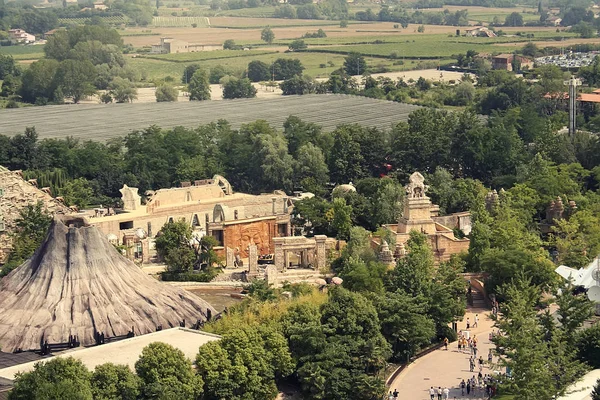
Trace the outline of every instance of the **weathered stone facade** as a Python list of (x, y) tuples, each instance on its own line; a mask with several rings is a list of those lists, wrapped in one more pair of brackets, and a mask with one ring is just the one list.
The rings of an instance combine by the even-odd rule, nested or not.
[[(420, 173), (416, 172), (411, 175), (409, 184), (406, 186), (407, 196), (404, 206), (404, 212), (397, 225), (387, 225), (387, 228), (396, 233), (396, 248), (395, 253), (399, 255), (404, 252), (404, 244), (409, 240), (411, 230), (422, 232), (428, 236), (437, 263), (448, 260), (452, 254), (456, 254), (468, 250), (470, 240), (457, 238), (454, 236), (452, 228), (457, 227), (470, 231), (470, 215), (466, 213), (460, 213), (442, 217), (438, 217), (439, 207), (432, 204), (426, 193), (428, 187), (424, 183), (424, 178)], [(445, 226), (443, 222), (457, 224), (452, 226)]]
[(121, 244), (126, 235), (141, 229), (150, 237), (154, 237), (167, 222), (184, 219), (200, 236), (205, 234), (214, 236), (220, 244), (215, 248), (219, 254), (226, 257), (228, 266), (232, 261), (230, 252), (229, 257), (226, 249), (234, 249), (234, 256), (244, 258), (248, 257), (248, 246), (251, 241), (257, 246), (259, 255), (273, 253), (273, 237), (288, 236), (291, 232), (290, 217), (293, 206), (291, 199), (284, 193), (277, 191), (268, 194), (254, 195), (242, 193), (235, 193), (227, 180), (221, 176), (216, 175), (211, 179), (188, 182), (182, 182), (181, 187), (146, 192), (147, 202), (143, 205), (136, 189), (125, 186), (121, 189), (124, 206), (122, 210), (96, 210), (87, 214), (90, 224), (96, 226), (106, 235), (115, 235)]
[(61, 202), (50, 195), (48, 189), (40, 190), (36, 185), (34, 181), (28, 182), (24, 180), (20, 171), (12, 171), (0, 166), (0, 264), (4, 262), (12, 246), (12, 240), (11, 235), (15, 232), (16, 228), (15, 222), (19, 217), (21, 211), (29, 204), (35, 204), (39, 201), (42, 202), (46, 211), (51, 214), (68, 214), (72, 211)]

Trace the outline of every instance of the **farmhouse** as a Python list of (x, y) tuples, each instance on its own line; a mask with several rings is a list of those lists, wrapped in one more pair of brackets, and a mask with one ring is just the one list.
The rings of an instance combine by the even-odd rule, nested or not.
[(466, 36), (471, 37), (496, 37), (496, 33), (492, 31), (486, 27), (480, 26), (476, 26), (478, 27), (472, 27), (466, 30)]
[(533, 67), (533, 61), (525, 57), (520, 56), (512, 54), (500, 54), (492, 57), (492, 69), (496, 70), (500, 70), (513, 71), (513, 62), (516, 58), (520, 62), (521, 68), (528, 67)]
[(273, 253), (274, 247), (273, 238), (290, 236), (291, 232), (290, 214), (293, 208), (292, 201), (284, 192), (277, 191), (269, 194), (254, 195), (234, 192), (228, 181), (223, 177), (216, 175), (211, 179), (192, 182), (182, 182), (181, 187), (146, 192), (146, 204), (142, 205), (138, 189), (125, 186), (121, 189), (123, 204), (123, 208), (119, 210), (107, 209), (96, 209), (82, 214), (110, 240), (131, 248), (130, 256), (147, 262), (149, 258), (150, 242), (145, 239), (155, 237), (166, 222), (184, 220), (193, 228), (196, 236), (211, 235), (216, 238), (219, 244), (216, 250), (223, 255), (228, 249), (236, 249), (242, 257), (247, 257), (248, 245), (252, 243), (256, 245), (260, 255)]
[(217, 50), (222, 50), (222, 45), (214, 44), (191, 44), (185, 41), (180, 40), (166, 37), (162, 37), (159, 44), (153, 45), (152, 44), (151, 53), (156, 54), (167, 54), (182, 53)]
[(30, 44), (35, 42), (36, 38), (34, 35), (30, 34), (25, 31), (21, 29), (11, 29), (8, 31), (9, 35), (9, 39), (13, 45), (18, 44)]

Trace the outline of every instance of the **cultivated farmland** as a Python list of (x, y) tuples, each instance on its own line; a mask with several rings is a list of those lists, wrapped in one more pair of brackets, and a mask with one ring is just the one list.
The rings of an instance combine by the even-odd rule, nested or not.
[(192, 27), (192, 24), (196, 24), (198, 28), (199, 27), (209, 27), (209, 22), (208, 18), (204, 17), (174, 17), (158, 16), (153, 18), (152, 25), (158, 27)]
[(303, 96), (285, 96), (272, 99), (250, 99), (192, 102), (92, 105), (46, 106), (42, 107), (0, 110), (0, 134), (11, 135), (21, 133), (29, 126), (35, 126), (40, 138), (59, 138), (71, 136), (78, 139), (104, 141), (111, 138), (125, 135), (133, 130), (146, 128), (152, 125), (168, 128), (178, 126), (193, 127), (223, 119), (227, 120), (236, 128), (242, 124), (261, 119), (266, 120), (275, 127), (280, 128), (287, 117), (291, 115), (297, 116), (303, 120), (321, 125), (327, 130), (333, 130), (337, 125), (357, 123), (365, 126), (386, 129), (398, 122), (407, 120), (409, 113), (419, 108), (417, 106), (347, 95), (307, 95)]

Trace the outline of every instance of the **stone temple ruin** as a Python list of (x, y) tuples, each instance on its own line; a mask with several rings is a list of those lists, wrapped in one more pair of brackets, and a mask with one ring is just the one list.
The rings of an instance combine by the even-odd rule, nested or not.
[(407, 252), (405, 246), (412, 230), (424, 233), (428, 236), (436, 262), (448, 261), (451, 255), (467, 251), (469, 246), (469, 240), (455, 237), (452, 229), (456, 228), (461, 229), (465, 234), (469, 234), (471, 229), (470, 213), (466, 212), (452, 214), (445, 216), (439, 216), (439, 206), (432, 204), (426, 193), (428, 188), (423, 177), (418, 171), (410, 176), (409, 182), (405, 187), (407, 195), (404, 205), (403, 214), (397, 224), (385, 226), (396, 234), (396, 247), (394, 254), (397, 259)]

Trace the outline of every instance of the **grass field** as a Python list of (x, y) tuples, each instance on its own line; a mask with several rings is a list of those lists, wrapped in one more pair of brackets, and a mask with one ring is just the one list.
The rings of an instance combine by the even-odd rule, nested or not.
[(0, 54), (5, 54), (12, 55), (15, 60), (36, 60), (44, 56), (44, 45), (28, 45), (22, 46), (4, 46), (0, 47)]
[(155, 55), (143, 56), (143, 58), (149, 58), (161, 61), (182, 62), (194, 62), (218, 59), (228, 59), (242, 57), (249, 57), (254, 58), (266, 54), (272, 54), (277, 52), (273, 50), (215, 50), (213, 51), (207, 51), (187, 53), (169, 54)]
[[(309, 52), (295, 53), (280, 53), (276, 52), (248, 57), (234, 57), (223, 59), (206, 59), (196, 61), (204, 68), (210, 69), (218, 65), (222, 65), (237, 71), (242, 71), (246, 69), (249, 62), (255, 60), (259, 60), (269, 64), (279, 58), (299, 58), (305, 68), (304, 74), (313, 77), (327, 77), (333, 70), (342, 67), (345, 56), (341, 54), (313, 53)], [(172, 62), (138, 57), (128, 59), (128, 64), (136, 70), (145, 75), (149, 81), (163, 79), (168, 76), (179, 80), (187, 63), (181, 62)], [(397, 71), (417, 68), (419, 61), (405, 61), (404, 65), (394, 65), (394, 60), (367, 57), (366, 62), (373, 67), (385, 67), (391, 71)]]

